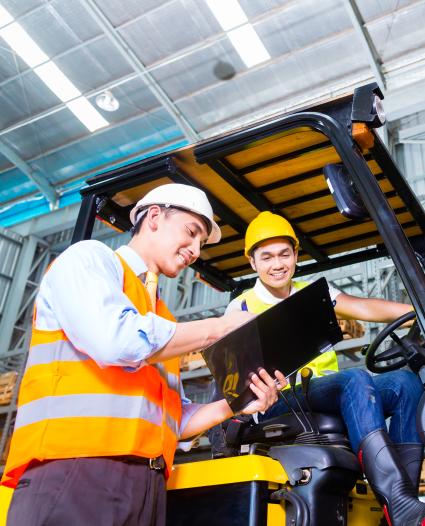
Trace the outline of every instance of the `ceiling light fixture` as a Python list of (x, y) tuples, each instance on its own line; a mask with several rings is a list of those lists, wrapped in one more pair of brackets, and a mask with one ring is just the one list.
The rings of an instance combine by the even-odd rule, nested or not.
[(0, 6), (0, 37), (4, 39), (11, 48), (34, 72), (44, 83), (74, 114), (87, 128), (91, 132), (109, 125), (109, 123), (81, 93), (79, 89), (72, 83), (60, 69), (34, 41), (22, 27), (14, 19), (4, 7)]
[(270, 55), (261, 40), (257, 33), (251, 24), (247, 24), (228, 32), (228, 37), (243, 61), (248, 68), (252, 67), (265, 61), (271, 59)]
[(39, 77), (56, 95), (62, 102), (67, 102), (77, 97), (81, 96), (81, 92), (75, 86), (62, 72), (56, 65), (54, 62), (50, 61), (34, 68), (34, 71)]
[(245, 64), (249, 68), (270, 59), (271, 57), (257, 33), (254, 27), (248, 22), (248, 18), (237, 0), (206, 0), (207, 4), (224, 31), (226, 31), (229, 39)]
[(213, 72), (216, 77), (221, 80), (225, 80), (226, 81), (231, 79), (235, 76), (236, 72), (235, 69), (231, 63), (225, 61), (219, 60), (215, 65), (213, 69)]
[(93, 132), (108, 125), (109, 124), (87, 99), (86, 97), (80, 97), (66, 103), (66, 105), (73, 114), (87, 127), (89, 131)]
[(98, 107), (104, 110), (109, 112), (113, 112), (119, 109), (120, 103), (116, 98), (111, 91), (107, 90), (98, 95), (95, 100)]
[(3, 6), (0, 5), (0, 28), (5, 26), (5, 25), (9, 24), (14, 21), (14, 19)]

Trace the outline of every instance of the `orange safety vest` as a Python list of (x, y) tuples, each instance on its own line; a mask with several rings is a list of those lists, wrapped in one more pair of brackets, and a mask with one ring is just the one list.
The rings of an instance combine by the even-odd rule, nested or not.
[[(16, 421), (9, 454), (1, 484), (11, 487), (15, 486), (31, 461), (68, 458), (131, 455), (152, 458), (163, 454), (167, 468), (167, 475), (171, 470), (178, 437), (182, 411), (181, 406), (179, 362), (177, 358), (153, 365), (146, 365), (134, 373), (117, 366), (99, 367), (83, 349), (76, 349), (62, 330), (49, 331), (36, 329), (34, 316), (31, 344), (25, 372), (21, 383)], [(123, 290), (141, 315), (152, 310), (148, 293), (140, 280), (119, 255), (124, 271), (124, 281)], [(170, 320), (174, 319), (165, 304), (158, 298), (156, 309), (158, 315)]]

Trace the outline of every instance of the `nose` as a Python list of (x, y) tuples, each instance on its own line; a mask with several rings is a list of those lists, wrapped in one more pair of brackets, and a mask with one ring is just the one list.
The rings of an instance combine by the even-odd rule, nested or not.
[(284, 259), (279, 256), (277, 256), (273, 258), (273, 268), (275, 269), (279, 269), (284, 267)]
[(194, 240), (189, 248), (189, 251), (191, 255), (192, 262), (199, 258), (200, 254), (200, 244), (199, 240)]

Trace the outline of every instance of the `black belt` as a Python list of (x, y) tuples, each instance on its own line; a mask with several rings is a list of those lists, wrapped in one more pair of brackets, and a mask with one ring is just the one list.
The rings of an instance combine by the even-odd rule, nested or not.
[(149, 458), (130, 455), (126, 456), (116, 456), (106, 457), (111, 459), (131, 464), (140, 464), (149, 466), (150, 469), (160, 471), (164, 470), (166, 465), (164, 458), (162, 455), (158, 457), (153, 458)]

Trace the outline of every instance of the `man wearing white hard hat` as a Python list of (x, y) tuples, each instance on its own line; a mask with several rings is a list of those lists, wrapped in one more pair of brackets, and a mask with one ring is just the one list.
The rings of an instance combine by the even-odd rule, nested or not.
[[(133, 208), (130, 215), (133, 226), (131, 241), (114, 252), (99, 241), (89, 240), (73, 244), (54, 261), (42, 281), (36, 302), (30, 351), (19, 397), (17, 417), (9, 455), (1, 483), (15, 489), (8, 517), (8, 526), (68, 525), (89, 526), (96, 524), (159, 526), (165, 524), (165, 481), (171, 468), (177, 442), (194, 436), (232, 416), (232, 411), (225, 400), (207, 404), (193, 404), (185, 398), (180, 380), (178, 356), (204, 348), (251, 318), (250, 313), (238, 312), (221, 317), (177, 324), (156, 290), (157, 275), (174, 277), (198, 258), (202, 245), (220, 241), (220, 229), (214, 220), (212, 208), (204, 192), (188, 185), (167, 184), (150, 191)], [(248, 414), (268, 409), (277, 399), (277, 389), (287, 384), (283, 375), (276, 370), (277, 383), (263, 370), (252, 378), (251, 388), (258, 398), (243, 411)]]

